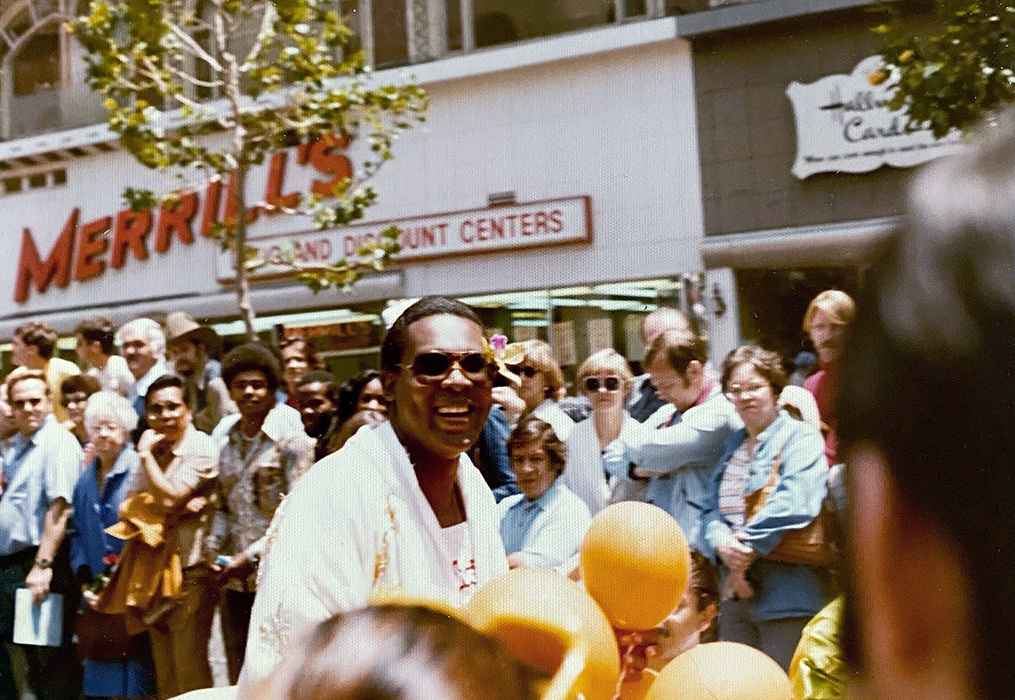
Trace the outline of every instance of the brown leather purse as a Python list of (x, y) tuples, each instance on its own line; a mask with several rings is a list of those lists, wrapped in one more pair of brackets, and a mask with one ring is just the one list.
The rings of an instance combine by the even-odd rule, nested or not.
[[(802, 528), (785, 531), (779, 544), (763, 558), (788, 563), (822, 567), (832, 566), (837, 560), (838, 549), (835, 540), (834, 514), (827, 498), (824, 498), (820, 512), (809, 524)], [(780, 474), (781, 453), (776, 456), (771, 472), (762, 487), (745, 497), (745, 519), (748, 523), (764, 506), (770, 496), (778, 486)]]

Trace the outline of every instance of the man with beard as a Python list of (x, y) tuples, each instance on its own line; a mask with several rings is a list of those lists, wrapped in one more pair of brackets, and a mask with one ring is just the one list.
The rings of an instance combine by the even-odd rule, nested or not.
[(323, 370), (315, 370), (305, 374), (298, 384), (296, 392), (296, 404), (300, 412), (305, 432), (316, 441), (315, 448), (315, 461), (319, 461), (337, 449), (337, 440), (341, 425), (338, 416), (339, 388), (333, 374)]
[(276, 394), (281, 378), (281, 368), (273, 353), (261, 345), (250, 343), (234, 348), (223, 359), (222, 374), (241, 417), (228, 432), (219, 457), (218, 509), (207, 549), (211, 556), (224, 555), (227, 563), (216, 566), (218, 580), (224, 587), (220, 605), (223, 639), (231, 683), (235, 683), (240, 672), (256, 588), (256, 567), (265, 549), (267, 528), (282, 498), (314, 461), (313, 441), (306, 435), (299, 420), (290, 420), (295, 411), (276, 402)]
[(844, 292), (835, 289), (822, 292), (813, 299), (804, 315), (803, 328), (808, 334), (818, 356), (819, 370), (805, 380), (804, 387), (814, 395), (822, 422), (822, 432), (825, 438), (825, 452), (829, 465), (837, 464), (837, 400), (841, 354), (847, 328), (855, 313), (854, 300)]
[(492, 403), (491, 392), (496, 367), (479, 318), (471, 308), (453, 299), (427, 296), (406, 309), (390, 328), (381, 349), (382, 382), (389, 401), (389, 422), (359, 432), (338, 451), (321, 461), (295, 486), (273, 523), (252, 618), (245, 665), (240, 684), (240, 697), (265, 678), (306, 630), (336, 613), (360, 608), (388, 593), (444, 600), (451, 605), (464, 605), (478, 586), (508, 570), (507, 562), (500, 536), (496, 505), (488, 486), (464, 453), (479, 439)]
[(223, 416), (237, 412), (235, 403), (231, 400), (228, 389), (219, 375), (221, 370), (209, 360), (209, 353), (216, 353), (221, 340), (212, 328), (199, 324), (186, 312), (173, 312), (166, 318), (167, 352), (174, 372), (184, 380), (185, 394), (188, 404), (192, 406), (194, 426), (200, 431), (210, 434)]

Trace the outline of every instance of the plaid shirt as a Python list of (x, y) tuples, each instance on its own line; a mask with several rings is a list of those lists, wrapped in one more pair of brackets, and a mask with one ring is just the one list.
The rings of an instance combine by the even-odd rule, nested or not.
[[(243, 434), (242, 419), (231, 428), (219, 457), (218, 509), (208, 543), (209, 551), (230, 554), (243, 550), (255, 561), (263, 553), (267, 528), (283, 496), (289, 492), (293, 484), (314, 463), (314, 442), (303, 430), (302, 424), (287, 419), (277, 405), (268, 414), (259, 432), (251, 438)], [(255, 590), (255, 578), (252, 574), (247, 581), (230, 581), (230, 587), (240, 586), (242, 590)]]

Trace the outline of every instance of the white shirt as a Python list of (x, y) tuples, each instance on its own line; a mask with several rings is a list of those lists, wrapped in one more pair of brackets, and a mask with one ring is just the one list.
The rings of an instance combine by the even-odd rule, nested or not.
[(103, 390), (115, 391), (123, 396), (127, 397), (134, 382), (134, 378), (129, 369), (124, 358), (118, 355), (113, 355), (108, 357), (105, 367), (101, 369), (90, 366), (86, 373), (98, 379)]
[[(321, 460), (300, 479), (278, 510), (268, 532), (268, 546), (262, 563), (240, 684), (241, 694), (267, 676), (298, 637), (338, 612), (363, 608), (373, 600), (399, 595), (438, 601), (457, 607), (466, 604), (476, 586), (463, 587), (455, 561), (461, 556), (461, 545), (453, 551), (420, 487), (412, 465), (389, 422), (372, 429), (361, 429), (338, 451)], [(496, 501), (478, 470), (463, 453), (459, 460), (458, 483), (462, 494), (477, 587), (507, 571), (507, 559), (501, 542)]]
[(559, 440), (563, 442), (567, 441), (575, 425), (572, 419), (551, 399), (546, 399), (532, 411), (532, 415), (549, 424), (553, 429)]
[[(598, 435), (595, 426), (594, 417), (590, 417), (576, 425), (567, 442), (567, 458), (564, 471), (559, 480), (586, 503), (592, 515), (596, 514), (610, 502), (611, 491), (604, 467)], [(632, 423), (636, 426), (640, 424), (625, 413), (622, 427)]]

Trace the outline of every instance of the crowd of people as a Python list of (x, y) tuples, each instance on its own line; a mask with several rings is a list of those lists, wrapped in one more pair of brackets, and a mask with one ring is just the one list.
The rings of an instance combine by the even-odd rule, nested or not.
[[(702, 642), (730, 641), (757, 648), (793, 675), (798, 697), (839, 697), (847, 682), (868, 698), (1011, 698), (1013, 453), (1011, 364), (1015, 333), (1011, 272), (1015, 265), (1015, 132), (1009, 124), (995, 144), (936, 165), (917, 181), (908, 225), (890, 240), (860, 306), (839, 289), (815, 296), (800, 323), (813, 343), (818, 365), (791, 385), (782, 357), (756, 345), (739, 346), (713, 367), (706, 337), (677, 309), (659, 308), (643, 318), (644, 374), (636, 377), (626, 359), (612, 349), (597, 350), (576, 368), (577, 393), (567, 397), (563, 370), (545, 341), (490, 342), (474, 309), (453, 299), (427, 296), (406, 308), (385, 333), (379, 368), (339, 384), (303, 337), (274, 348), (256, 343), (239, 344), (220, 357), (216, 333), (182, 312), (116, 327), (91, 317), (77, 328), (78, 365), (54, 357), (57, 334), (40, 322), (26, 322), (14, 331), (12, 370), (0, 395), (3, 468), (0, 531), (0, 697), (18, 698), (18, 683), (43, 698), (176, 696), (212, 686), (207, 647), (217, 608), (235, 697), (347, 698), (356, 687), (376, 698), (410, 680), (458, 697), (479, 697), (495, 685), (506, 698), (533, 698), (547, 671), (514, 664), (491, 639), (433, 611), (461, 607), (486, 583), (518, 568), (547, 568), (581, 581), (580, 544), (595, 515), (617, 501), (645, 501), (673, 516), (691, 548), (690, 584), (679, 604), (656, 630), (639, 630), (650, 672)], [(24, 587), (38, 605), (57, 592), (66, 623), (57, 646), (12, 645), (16, 591)], [(16, 683), (10, 651), (22, 655), (27, 674)], [(376, 605), (383, 601), (430, 601), (428, 606)]]
[[(170, 697), (213, 684), (207, 649), (215, 610), (219, 611), (229, 677), (235, 684), (242, 665), (256, 583), (256, 565), (264, 551), (266, 528), (285, 493), (312, 464), (339, 448), (358, 427), (383, 421), (387, 404), (376, 372), (366, 372), (343, 383), (323, 368), (310, 343), (299, 338), (276, 349), (253, 343), (237, 346), (218, 359), (222, 342), (214, 330), (177, 311), (160, 322), (142, 317), (117, 328), (106, 319), (92, 316), (76, 328), (77, 364), (54, 356), (58, 334), (41, 322), (25, 322), (15, 330), (12, 357), (15, 367), (0, 390), (0, 438), (3, 442), (3, 475), (0, 507), (1, 616), (8, 643), (12, 637), (15, 591), (24, 586), (39, 603), (51, 592), (63, 595), (63, 643), (55, 647), (1, 645), (0, 697), (17, 698), (14, 668), (28, 668), (20, 683), (40, 698), (113, 697)], [(155, 523), (164, 532), (158, 546), (143, 548), (132, 543), (143, 526)], [(117, 629), (120, 644), (104, 632)], [(7, 649), (23, 657), (13, 664)], [(110, 534), (118, 526), (128, 534)]]

